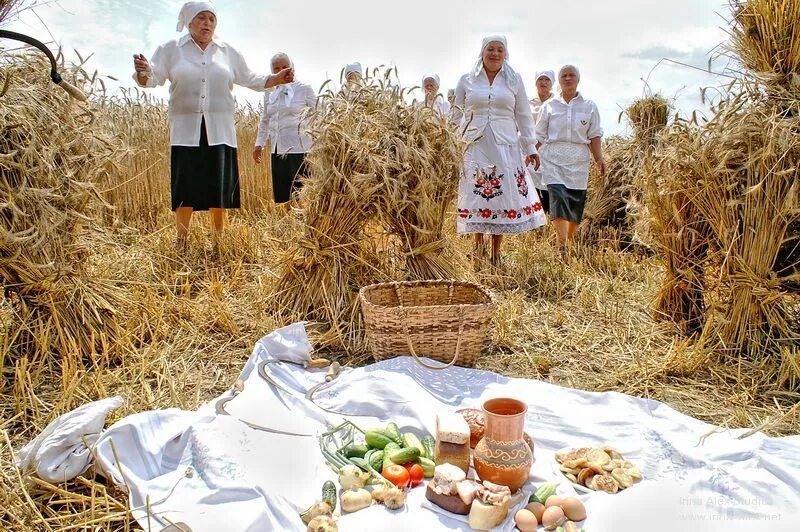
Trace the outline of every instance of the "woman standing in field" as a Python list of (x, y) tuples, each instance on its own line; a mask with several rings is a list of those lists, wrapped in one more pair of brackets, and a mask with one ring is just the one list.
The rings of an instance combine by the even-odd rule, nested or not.
[(447, 116), (450, 106), (439, 92), (440, 82), (439, 76), (435, 74), (428, 74), (423, 77), (422, 81), (422, 85), (425, 97), (423, 104), (426, 107), (431, 108), (442, 116)]
[(571, 242), (583, 215), (587, 192), (590, 160), (593, 156), (601, 177), (605, 175), (606, 167), (602, 154), (601, 142), (603, 133), (598, 110), (594, 102), (583, 97), (577, 90), (580, 79), (579, 69), (572, 65), (564, 65), (559, 72), (560, 96), (552, 98), (543, 105), (536, 128), (537, 146), (541, 147), (543, 179), (549, 194), (551, 218), (562, 247)]
[(483, 234), (491, 234), (491, 263), (498, 266), (503, 235), (525, 232), (543, 225), (547, 222), (541, 204), (525, 168), (527, 163), (538, 169), (540, 160), (535, 145), (534, 123), (529, 102), (521, 76), (509, 66), (506, 38), (502, 36), (491, 36), (483, 40), (480, 56), (472, 71), (461, 77), (456, 89), (453, 115), (456, 122), (468, 127), (465, 137), (471, 143), (465, 155), (464, 173), (459, 186), (457, 232), (474, 234), (474, 256), (479, 259), (484, 255)]
[(211, 2), (186, 2), (180, 12), (177, 32), (187, 27), (189, 32), (180, 38), (159, 46), (149, 62), (142, 54), (134, 55), (135, 81), (140, 87), (157, 87), (170, 80), (169, 112), (171, 153), (171, 206), (176, 214), (177, 244), (181, 248), (185, 243), (193, 211), (210, 210), (216, 246), (224, 226), (224, 209), (240, 207), (240, 199), (234, 116), (233, 84), (259, 91), (293, 81), (293, 73), (290, 67), (270, 76), (259, 76), (251, 72), (241, 54), (214, 36), (217, 24), (216, 11)]
[[(547, 101), (553, 97), (552, 90), (553, 83), (555, 82), (555, 72), (550, 70), (536, 72), (535, 83), (537, 91), (537, 95), (530, 101), (534, 122), (537, 123), (543, 106)], [(529, 167), (532, 180), (543, 206), (545, 213), (549, 214), (549, 197), (546, 186), (542, 180), (542, 168), (535, 170)]]
[[(306, 175), (305, 157), (312, 144), (312, 139), (306, 130), (305, 113), (316, 106), (316, 95), (311, 87), (298, 81), (292, 81), (264, 95), (262, 120), (259, 125), (253, 156), (256, 163), (263, 161), (263, 149), (269, 137), (271, 144), (271, 169), (274, 201), (280, 204), (288, 202), (294, 192), (299, 189), (302, 177)], [(294, 65), (285, 53), (279, 53), (271, 58), (271, 68), (274, 75), (286, 69), (294, 70)]]

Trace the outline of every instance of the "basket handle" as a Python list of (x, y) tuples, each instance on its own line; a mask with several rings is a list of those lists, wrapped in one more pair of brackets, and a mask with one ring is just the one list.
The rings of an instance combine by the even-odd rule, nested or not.
[(441, 370), (453, 366), (458, 359), (460, 353), (461, 341), (464, 326), (463, 305), (458, 305), (459, 313), (459, 327), (455, 352), (452, 360), (448, 364), (437, 366), (426, 363), (421, 359), (414, 349), (411, 339), (410, 333), (408, 329), (408, 321), (406, 318), (406, 314), (405, 307), (401, 305), (401, 309), (403, 316), (403, 327), (410, 353), (419, 364), (426, 368), (434, 370)]

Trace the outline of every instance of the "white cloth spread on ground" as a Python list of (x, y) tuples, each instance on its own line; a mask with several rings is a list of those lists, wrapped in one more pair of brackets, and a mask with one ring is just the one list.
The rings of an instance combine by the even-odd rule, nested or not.
[[(319, 390), (313, 400), (324, 409), (304, 399), (305, 391), (323, 380), (326, 369), (308, 371), (298, 365), (279, 362), (267, 364), (263, 370), (275, 384), (268, 383), (261, 375), (260, 363), (275, 356), (276, 347), (295, 353), (307, 344), (304, 329), (295, 327), (266, 336), (257, 345), (241, 376), (245, 388), (224, 406), (229, 415), (216, 415), (214, 401), (193, 412), (174, 409), (134, 414), (111, 426), (96, 445), (101, 467), (129, 489), (134, 515), (145, 529), (159, 530), (170, 522), (185, 522), (194, 532), (228, 530), (306, 530), (297, 514), (320, 498), (322, 481), (336, 478), (321, 456), (316, 435), (347, 417), (363, 429), (394, 420), (401, 427), (417, 427), (434, 434), (436, 411), (479, 406), (489, 397), (515, 396), (529, 404), (525, 428), (535, 439), (535, 457), (530, 486), (547, 481), (559, 482), (559, 494), (576, 494), (568, 481), (557, 474), (552, 455), (558, 449), (583, 443), (613, 445), (642, 468), (645, 480), (616, 496), (602, 493), (577, 494), (586, 504), (589, 517), (583, 524), (590, 532), (669, 531), (796, 530), (800, 504), (800, 437), (770, 438), (758, 433), (738, 441), (744, 430), (722, 430), (682, 414), (661, 403), (612, 392), (593, 393), (564, 388), (536, 380), (507, 378), (490, 372), (454, 367), (439, 372), (425, 369), (406, 356), (355, 369), (344, 369), (339, 377)], [(379, 505), (338, 518), (340, 531), (470, 530), (462, 519), (453, 519), (425, 508), (424, 488), (412, 489), (406, 509), (392, 513)], [(307, 436), (293, 436), (256, 429), (249, 424)], [(498, 530), (513, 530), (513, 513)], [(112, 448), (122, 463), (117, 465)]]
[(124, 401), (119, 397), (112, 397), (89, 403), (58, 417), (45, 428), (42, 433), (20, 450), (17, 457), (16, 464), (25, 474), (34, 473), (40, 478), (49, 482), (58, 483), (73, 479), (87, 470), (93, 461), (91, 450), (103, 429), (107, 414), (122, 405)]

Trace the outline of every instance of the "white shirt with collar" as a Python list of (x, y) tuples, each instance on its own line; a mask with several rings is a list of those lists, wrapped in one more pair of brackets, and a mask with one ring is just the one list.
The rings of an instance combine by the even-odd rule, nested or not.
[[(543, 101), (539, 98), (538, 93), (534, 98), (530, 100), (530, 105), (535, 125), (536, 124), (540, 115), (543, 105), (553, 97), (552, 92), (546, 100)], [(544, 183), (543, 184), (541, 166), (539, 170), (534, 170), (532, 166), (528, 165), (529, 175), (530, 173), (534, 186), (539, 190), (546, 190), (546, 186)]]
[(262, 120), (259, 125), (255, 146), (265, 146), (268, 138), (272, 141), (271, 150), (280, 154), (289, 153), (306, 153), (311, 149), (312, 139), (306, 130), (307, 125), (302, 114), (307, 110), (315, 108), (317, 100), (314, 90), (308, 85), (296, 81), (279, 87), (264, 95)]
[(543, 181), (545, 185), (558, 184), (563, 185), (570, 189), (585, 190), (588, 184), (589, 165), (591, 157), (589, 146), (591, 139), (602, 137), (603, 133), (600, 123), (599, 112), (595, 103), (584, 98), (579, 93), (568, 103), (560, 96), (551, 98), (542, 106), (536, 128), (537, 141), (543, 144), (541, 148)]
[[(187, 33), (179, 39), (168, 42), (158, 47), (150, 60), (150, 70), (145, 87), (157, 87), (170, 80), (169, 95), (170, 144), (176, 146), (199, 146), (201, 121), (204, 117), (209, 145), (225, 145), (237, 147), (234, 119), (235, 106), (232, 91), (234, 85), (239, 85), (258, 91), (264, 91), (267, 77), (257, 75), (250, 71), (242, 55), (224, 42), (214, 39), (203, 51)], [(133, 79), (142, 87), (135, 73)]]
[(453, 119), (464, 126), (471, 120), (466, 135), (466, 141), (473, 141), (483, 134), (487, 126), (491, 125), (495, 143), (509, 145), (519, 143), (525, 156), (536, 154), (535, 126), (524, 84), (519, 74), (513, 73), (517, 78), (514, 84), (517, 88), (516, 94), (510, 87), (506, 76), (511, 74), (503, 67), (495, 78), (491, 86), (484, 68), (477, 76), (467, 74), (461, 77), (455, 91)]

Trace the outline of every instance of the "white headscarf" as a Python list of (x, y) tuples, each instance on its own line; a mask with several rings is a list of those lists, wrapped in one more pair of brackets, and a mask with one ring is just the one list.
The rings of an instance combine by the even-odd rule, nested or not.
[(553, 70), (543, 70), (541, 71), (537, 71), (535, 75), (535, 81), (538, 81), (539, 78), (543, 76), (546, 77), (554, 84), (556, 80), (555, 79), (555, 74)]
[(344, 75), (346, 79), (348, 73), (357, 73), (363, 77), (361, 63), (355, 62), (345, 66)]
[(193, 19), (200, 13), (204, 11), (208, 11), (212, 13), (216, 16), (217, 14), (215, 8), (211, 2), (203, 1), (189, 1), (184, 4), (179, 14), (176, 31), (182, 31), (184, 27), (188, 28)]
[(509, 55), (506, 37), (501, 35), (493, 35), (484, 37), (478, 59), (471, 73), (473, 80), (477, 78), (483, 69), (483, 53), (491, 42), (498, 42), (502, 43), (505, 50), (505, 61), (502, 70), (506, 78), (507, 83), (512, 92), (516, 95), (519, 85), (519, 76), (516, 72), (510, 65), (508, 61)]
[(440, 77), (436, 74), (427, 74), (423, 76), (422, 81), (423, 87), (427, 79), (431, 79), (435, 81), (437, 92), (440, 86)]

